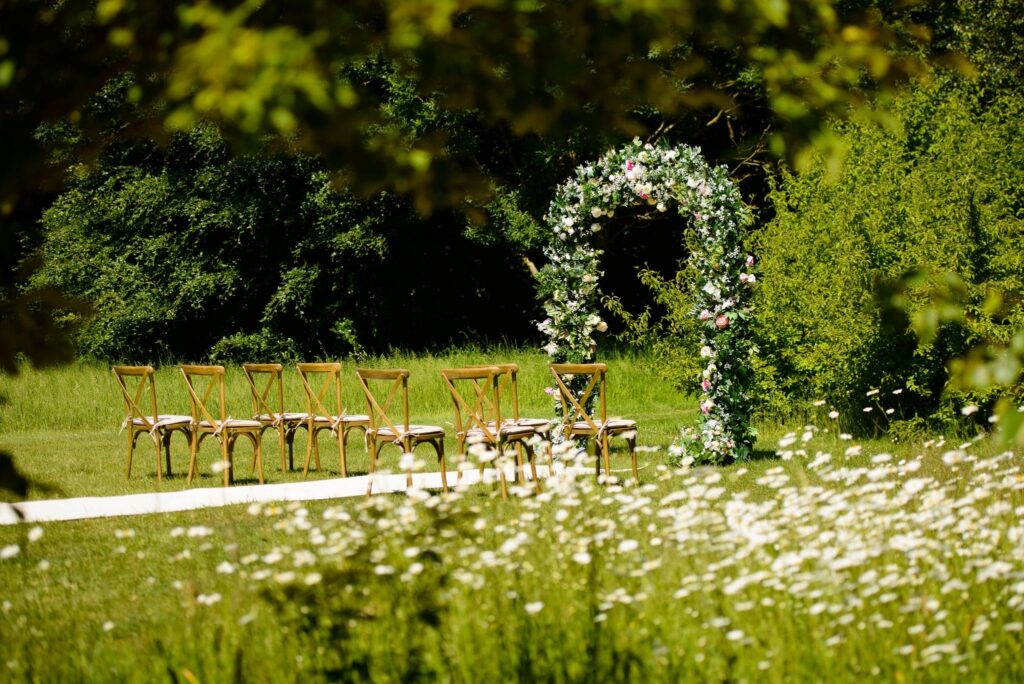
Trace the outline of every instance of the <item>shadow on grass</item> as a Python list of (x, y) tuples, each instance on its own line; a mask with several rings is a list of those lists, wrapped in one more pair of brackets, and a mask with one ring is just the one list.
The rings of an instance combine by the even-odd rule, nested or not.
[(771, 449), (758, 449), (754, 448), (751, 452), (747, 460), (752, 461), (762, 461), (777, 460), (778, 456), (775, 450)]

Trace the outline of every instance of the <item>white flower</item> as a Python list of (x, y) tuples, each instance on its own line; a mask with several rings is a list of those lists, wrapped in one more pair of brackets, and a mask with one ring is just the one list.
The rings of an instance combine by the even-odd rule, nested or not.
[(573, 561), (581, 565), (586, 565), (590, 563), (592, 559), (592, 555), (585, 551), (575, 553), (572, 557)]
[(235, 566), (228, 561), (223, 561), (217, 566), (216, 571), (221, 574), (231, 574), (235, 572)]
[(14, 557), (18, 555), (20, 551), (20, 546), (17, 544), (11, 544), (0, 549), (0, 560), (6, 560)]
[(592, 217), (597, 218), (601, 217), (602, 216), (604, 212), (603, 211), (600, 207), (594, 207), (591, 211)]
[(710, 346), (705, 345), (701, 348), (700, 353), (701, 358), (708, 358), (712, 356), (713, 352)]
[(41, 526), (35, 526), (30, 529), (27, 535), (28, 542), (35, 542), (42, 538), (44, 531)]
[(525, 604), (524, 608), (528, 614), (532, 615), (539, 613), (543, 609), (544, 605), (543, 601), (538, 601)]
[(961, 409), (961, 414), (965, 416), (969, 416), (973, 414), (978, 411), (978, 406), (973, 404), (965, 406)]
[(639, 547), (639, 543), (635, 540), (631, 539), (625, 539), (620, 542), (617, 549), (619, 553), (627, 553), (631, 552), (635, 550)]
[(833, 410), (827, 415), (833, 420), (838, 418), (839, 416), (839, 412), (835, 410)]

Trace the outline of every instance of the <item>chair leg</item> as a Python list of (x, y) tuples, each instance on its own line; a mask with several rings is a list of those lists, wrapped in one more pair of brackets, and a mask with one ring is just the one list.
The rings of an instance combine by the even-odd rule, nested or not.
[[(415, 445), (411, 436), (409, 436), (403, 443), (403, 453), (414, 453)], [(413, 482), (412, 472), (410, 469), (407, 473), (407, 489), (411, 489)]]
[(286, 440), (286, 434), (289, 428), (282, 422), (276, 430), (278, 434), (280, 451), (280, 467), (283, 474), (286, 470), (287, 465), (286, 456), (286, 445), (289, 451), (291, 445), (289, 440)]
[(367, 496), (371, 496), (372, 490), (373, 478), (375, 474), (376, 466), (377, 442), (376, 438), (374, 438), (369, 441), (370, 453), (369, 474), (368, 481)]
[(601, 450), (603, 457), (606, 478), (611, 478), (609, 440), (607, 432), (601, 434), (600, 443), (601, 441)]
[(154, 442), (155, 447), (157, 476), (158, 484), (162, 482), (162, 463), (161, 465), (162, 456), (161, 439), (158, 437)]
[[(520, 485), (525, 485), (525, 480), (524, 465), (522, 455), (522, 440), (517, 440), (515, 444), (516, 460), (516, 470), (515, 468), (516, 483)], [(536, 474), (534, 471), (534, 477)]]
[(163, 436), (163, 443), (165, 451), (166, 471), (168, 476), (172, 475), (172, 467), (170, 447), (171, 439), (173, 432), (168, 430)]
[(346, 443), (349, 430), (346, 429), (342, 426), (339, 430), (338, 438), (339, 450), (339, 460), (341, 477), (347, 477), (346, 448)]
[(534, 483), (536, 493), (539, 494), (541, 490), (540, 484), (536, 468), (536, 460), (535, 453), (530, 445), (524, 442), (523, 446), (526, 450), (530, 465), (531, 473)]
[(197, 470), (197, 456), (199, 435), (199, 431), (197, 430), (192, 433), (190, 441), (190, 460), (189, 464), (187, 481), (190, 485)]
[(316, 470), (319, 474), (321, 471), (321, 463), (319, 449), (319, 443), (316, 437), (318, 431), (314, 429), (312, 439), (314, 459), (315, 460)]
[(286, 440), (288, 451), (288, 471), (290, 472), (294, 470), (294, 441), (298, 428), (300, 427), (296, 426), (287, 431)]
[(639, 478), (636, 449), (636, 437), (627, 440), (631, 455), (633, 473), (636, 484), (639, 484)]
[(443, 438), (439, 438), (435, 443), (435, 449), (437, 450), (440, 469), (443, 492), (446, 496), (448, 493), (448, 488), (446, 472), (446, 467), (444, 453)]
[(265, 483), (264, 481), (262, 457), (261, 438), (262, 433), (256, 434), (250, 432), (254, 445), (254, 458), (257, 468), (258, 480), (261, 485)]
[(128, 437), (128, 452), (127, 456), (126, 479), (130, 479), (130, 474), (131, 470), (135, 438), (135, 433), (133, 426), (129, 426)]
[(516, 470), (515, 472), (517, 484), (523, 484), (524, 480), (522, 450), (522, 444), (521, 440), (517, 440), (514, 445), (516, 454)]
[(306, 455), (303, 473), (303, 478), (308, 476), (312, 453), (316, 440), (316, 432), (315, 428), (307, 428), (308, 437)]
[(225, 467), (223, 476), (224, 486), (230, 486), (233, 482), (233, 470), (232, 455), (233, 455), (229, 446), (229, 437), (226, 436), (221, 439), (221, 454), (223, 463)]

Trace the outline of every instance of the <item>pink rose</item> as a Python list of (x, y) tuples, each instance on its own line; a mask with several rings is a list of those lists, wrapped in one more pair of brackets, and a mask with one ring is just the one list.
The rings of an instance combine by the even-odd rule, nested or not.
[(706, 379), (702, 381), (702, 388), (705, 392), (711, 388), (711, 384), (709, 380)]
[(699, 319), (702, 321), (706, 321), (710, 319), (711, 317), (711, 312), (707, 310), (702, 310), (699, 315)]
[(748, 255), (746, 258), (746, 265), (747, 267), (751, 267), (754, 265), (755, 261), (754, 257), (752, 255)]
[(723, 314), (719, 314), (715, 319), (715, 324), (718, 329), (724, 329), (728, 327), (729, 323), (729, 318)]
[(626, 165), (626, 170), (631, 170), (634, 168), (634, 164), (631, 160), (627, 160)]

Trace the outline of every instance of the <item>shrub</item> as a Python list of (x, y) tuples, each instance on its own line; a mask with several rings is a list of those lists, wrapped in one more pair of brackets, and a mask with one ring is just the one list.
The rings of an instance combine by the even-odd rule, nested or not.
[[(757, 323), (762, 359), (760, 395), (770, 400), (768, 408), (783, 412), (822, 397), (858, 413), (870, 388), (890, 390), (905, 387), (907, 391), (887, 402), (910, 414), (935, 414), (947, 377), (944, 363), (980, 339), (1006, 339), (1013, 327), (1024, 322), (1024, 253), (1019, 249), (1024, 232), (1024, 190), (1020, 161), (1024, 156), (1024, 140), (1020, 135), (1024, 97), (1010, 92), (985, 100), (968, 85), (940, 78), (902, 94), (893, 105), (894, 119), (886, 128), (864, 120), (834, 125), (835, 131), (850, 152), (838, 177), (831, 177), (822, 158), (800, 177), (784, 171), (771, 199), (777, 215), (754, 239), (764, 278), (756, 296)], [(905, 318), (890, 318), (876, 296), (880, 282), (895, 279), (914, 267), (935, 274), (954, 272), (965, 281), (969, 316), (965, 325), (945, 328), (935, 341), (919, 349)], [(907, 294), (909, 316), (921, 308), (934, 283), (926, 280)], [(1004, 293), (1007, 304), (997, 316), (988, 315), (983, 303), (994, 292)]]

